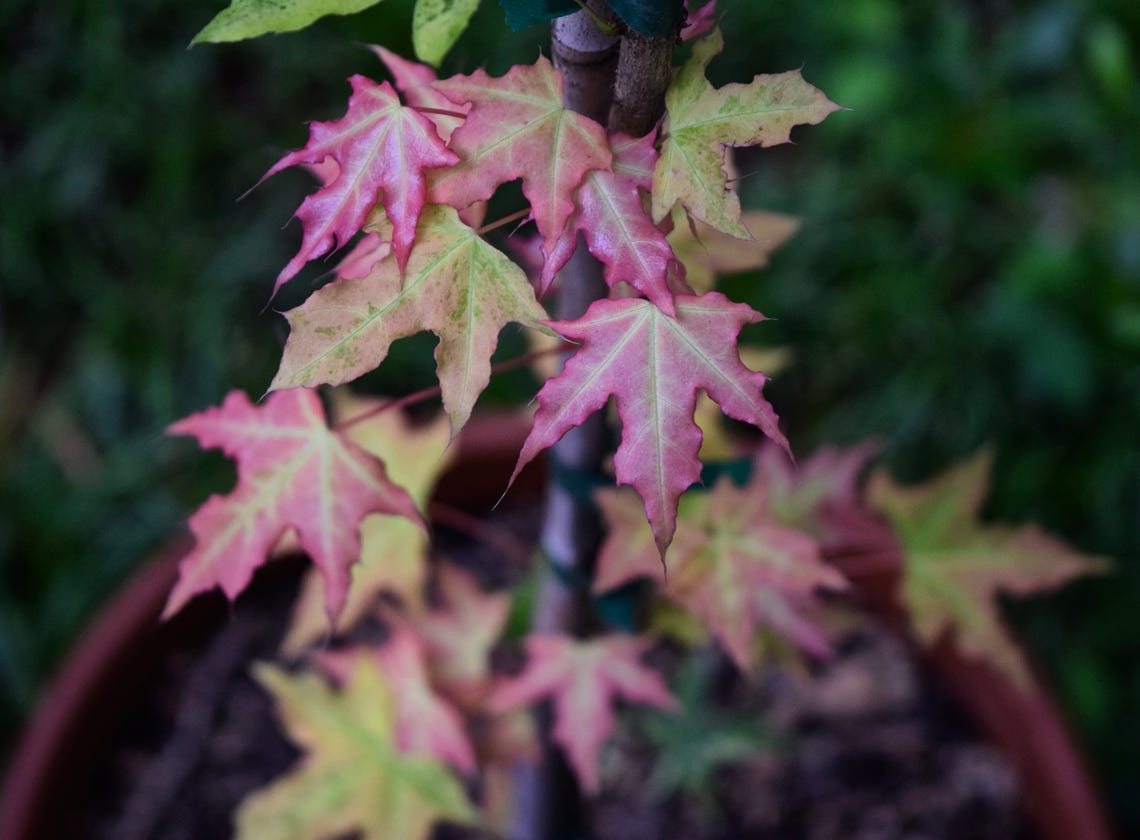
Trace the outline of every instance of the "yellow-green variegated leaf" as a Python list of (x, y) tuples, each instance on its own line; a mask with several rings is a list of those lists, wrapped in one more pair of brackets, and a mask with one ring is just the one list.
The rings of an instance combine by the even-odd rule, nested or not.
[(453, 207), (429, 204), (420, 215), (415, 242), (402, 276), (394, 255), (383, 258), (364, 278), (335, 281), (316, 292), (303, 304), (285, 314), (292, 328), (279, 369), (270, 390), (347, 382), (379, 366), (395, 340), (427, 329), (441, 339), (435, 353), (444, 406), (454, 434), (467, 422), (476, 400), (490, 379), (492, 357), (501, 328), (511, 321), (529, 324), (546, 317), (522, 269), (461, 221)]
[(395, 746), (393, 697), (384, 678), (372, 657), (360, 656), (353, 665), (341, 690), (337, 691), (313, 674), (292, 675), (276, 667), (263, 664), (254, 671), (258, 681), (272, 695), (288, 736), (305, 755), (290, 773), (244, 799), (236, 815), (237, 840), (303, 840), (350, 835), (366, 840), (419, 840), (428, 836), (437, 820), (472, 821), (475, 814), (458, 779), (438, 760), (401, 754)]
[(1033, 525), (1018, 527), (980, 524), (979, 513), (988, 489), (991, 456), (984, 451), (923, 485), (900, 487), (884, 471), (873, 475), (869, 489), (871, 504), (887, 516), (903, 548), (903, 580), (899, 597), (910, 616), (913, 629), (922, 644), (933, 645), (949, 633), (962, 654), (989, 661), (1027, 690), (1034, 684), (1019, 648), (1005, 628), (997, 604), (997, 594), (1025, 595), (1051, 590), (1078, 576), (1105, 570), (1105, 561), (1079, 553)]
[(239, 41), (271, 33), (281, 33), (301, 30), (325, 15), (346, 15), (356, 13), (374, 5), (381, 0), (232, 0), (231, 4), (219, 13), (195, 37), (192, 43), (209, 42), (215, 43)]
[(661, 153), (654, 172), (652, 196), (653, 221), (660, 222), (679, 201), (692, 216), (721, 231), (741, 239), (752, 238), (742, 221), (739, 199), (735, 190), (727, 183), (726, 154), (728, 147), (777, 145), (789, 141), (792, 127), (801, 124), (817, 124), (838, 107), (816, 88), (806, 82), (798, 71), (756, 76), (749, 84), (730, 84), (715, 89), (704, 75), (709, 62), (723, 49), (723, 39), (718, 29), (694, 44), (691, 58), (681, 67), (666, 94), (667, 116)]

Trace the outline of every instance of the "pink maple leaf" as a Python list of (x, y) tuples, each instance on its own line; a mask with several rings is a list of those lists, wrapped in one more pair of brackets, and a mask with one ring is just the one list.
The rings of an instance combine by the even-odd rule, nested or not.
[(368, 276), (374, 266), (388, 255), (391, 250), (391, 243), (385, 242), (374, 232), (367, 232), (339, 262), (336, 269), (336, 276), (340, 279), (361, 279)]
[(490, 198), (499, 185), (520, 178), (537, 226), (545, 241), (552, 242), (563, 230), (574, 209), (573, 194), (589, 170), (610, 168), (612, 156), (603, 128), (593, 120), (563, 108), (561, 74), (543, 57), (533, 65), (516, 66), (503, 76), (495, 79), (480, 69), (468, 76), (459, 75), (437, 82), (435, 86), (456, 104), (471, 104), (467, 121), (452, 134), (450, 145), (463, 162), (431, 176), (430, 200), (462, 209), (475, 202)]
[(442, 602), (440, 607), (429, 610), (416, 624), (426, 650), (434, 680), (448, 695), (467, 707), (474, 707), (485, 692), (488, 678), (489, 652), (500, 635), (509, 615), (511, 603), (509, 595), (503, 592), (485, 593), (469, 572), (446, 562), (438, 568), (437, 583)]
[(701, 433), (693, 419), (698, 389), (707, 393), (729, 417), (755, 425), (780, 446), (788, 447), (774, 411), (761, 392), (767, 376), (744, 367), (737, 351), (737, 337), (744, 324), (764, 321), (762, 314), (712, 291), (702, 296), (680, 295), (675, 299), (676, 317), (670, 317), (648, 301), (634, 299), (606, 300), (594, 302), (580, 320), (547, 322), (559, 335), (583, 344), (558, 376), (547, 381), (537, 396), (539, 406), (512, 478), (541, 450), (551, 445), (614, 396), (622, 423), (622, 439), (614, 459), (617, 483), (631, 485), (641, 496), (662, 559), (676, 529), (677, 502), (681, 493), (699, 479)]
[(613, 635), (582, 641), (559, 635), (531, 635), (526, 640), (528, 663), (521, 675), (503, 681), (487, 700), (491, 712), (503, 712), (545, 698), (552, 699), (554, 710), (553, 738), (563, 749), (583, 789), (594, 794), (599, 786), (597, 758), (601, 747), (616, 725), (613, 707), (616, 698), (668, 709), (676, 708), (677, 702), (668, 691), (660, 675), (643, 664), (639, 659), (651, 642), (648, 638)]
[(710, 0), (694, 12), (689, 1), (685, 0), (685, 6), (687, 14), (687, 19), (680, 36), (682, 41), (688, 41), (698, 37), (710, 31), (716, 24), (715, 14), (716, 10), (716, 0)]
[(645, 211), (640, 190), (650, 190), (657, 154), (654, 148), (655, 131), (638, 140), (617, 134), (612, 140), (614, 159), (612, 169), (589, 171), (576, 193), (576, 209), (559, 238), (549, 245), (539, 281), (539, 294), (545, 293), (557, 273), (570, 258), (576, 247), (578, 233), (582, 233), (589, 251), (604, 264), (604, 277), (611, 287), (623, 281), (645, 295), (667, 314), (674, 315), (673, 297), (665, 283), (673, 252), (666, 238)]
[(860, 477), (880, 446), (875, 441), (869, 440), (846, 449), (825, 445), (797, 465), (790, 462), (785, 454), (770, 446), (760, 447), (754, 459), (754, 483), (763, 483), (768, 489), (773, 517), (780, 523), (807, 533), (818, 540), (823, 550), (873, 548), (895, 551), (894, 540), (883, 522), (864, 507), (860, 490)]
[(382, 462), (327, 426), (324, 411), (314, 390), (300, 389), (272, 393), (260, 407), (253, 406), (243, 392), (230, 392), (223, 405), (190, 416), (170, 426), (169, 433), (195, 436), (204, 448), (220, 448), (237, 461), (238, 485), (228, 496), (212, 495), (188, 522), (197, 544), (181, 561), (178, 580), (169, 597), (163, 617), (176, 613), (193, 595), (219, 586), (231, 600), (237, 596), (289, 528), (296, 528), (298, 540), (324, 579), (325, 607), (332, 620), (343, 606), (350, 580), (349, 568), (360, 556), (360, 521), (371, 512), (398, 515), (422, 521), (413, 501), (404, 489), (390, 482)]
[(426, 196), (424, 169), (452, 166), (460, 160), (439, 137), (432, 122), (412, 108), (403, 106), (389, 82), (378, 83), (356, 74), (349, 80), (353, 90), (345, 116), (336, 122), (311, 122), (309, 143), (285, 156), (267, 172), (263, 179), (297, 164), (320, 164), (330, 157), (337, 165), (337, 175), (304, 200), (296, 214), (304, 228), (301, 249), (278, 275), (274, 292), (297, 273), (305, 263), (347, 243), (362, 226), (380, 198), (393, 227), (393, 249), (402, 270), (415, 237), (416, 224)]
[(435, 126), (440, 137), (447, 142), (455, 128), (464, 121), (462, 114), (469, 110), (466, 106), (458, 107), (433, 86), (438, 76), (430, 66), (409, 60), (381, 46), (374, 45), (370, 47), (381, 60), (392, 75), (395, 87), (403, 96), (408, 105), (417, 109), (428, 109), (422, 112)]
[(429, 679), (424, 647), (419, 637), (393, 612), (383, 612), (391, 636), (376, 649), (359, 647), (322, 654), (319, 658), (320, 665), (338, 681), (345, 681), (351, 673), (359, 656), (369, 656), (374, 658), (390, 689), (394, 704), (394, 736), (397, 749), (406, 754), (439, 758), (464, 773), (473, 773), (476, 768), (475, 753), (459, 712), (433, 690)]
[(809, 618), (816, 589), (842, 590), (847, 586), (844, 577), (821, 559), (818, 543), (807, 534), (782, 525), (773, 518), (767, 486), (761, 480), (739, 489), (725, 475), (706, 493), (693, 491), (681, 500), (677, 533), (662, 565), (631, 492), (612, 489), (597, 492), (596, 496), (610, 532), (599, 553), (594, 591), (605, 592), (638, 577), (650, 577), (662, 584), (664, 594), (705, 624), (744, 671), (754, 665), (753, 644), (756, 628), (765, 625), (809, 653), (825, 658), (831, 651), (825, 635)]

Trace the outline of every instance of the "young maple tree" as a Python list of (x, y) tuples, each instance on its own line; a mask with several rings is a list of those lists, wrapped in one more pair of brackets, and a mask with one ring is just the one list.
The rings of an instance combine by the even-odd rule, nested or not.
[[(423, 837), (438, 818), (500, 825), (510, 806), (509, 767), (537, 755), (528, 703), (552, 700), (552, 736), (586, 794), (600, 789), (599, 750), (614, 728), (616, 700), (670, 709), (677, 705), (661, 675), (642, 660), (652, 637), (614, 634), (585, 638), (538, 615), (521, 673), (502, 677), (487, 665), (511, 609), (507, 592), (490, 592), (446, 561), (431, 562), (424, 516), (435, 480), (489, 380), (500, 331), (511, 322), (553, 339), (570, 357), (539, 389), (533, 423), (505, 489), (540, 452), (593, 425), (612, 397), (620, 427), (611, 480), (632, 489), (599, 491), (596, 500), (608, 526), (592, 586), (598, 593), (645, 576), (744, 670), (754, 668), (761, 627), (816, 657), (830, 652), (818, 593), (847, 589), (847, 578), (827, 560), (828, 550), (851, 539), (871, 539), (877, 551), (897, 551), (886, 523), (866, 506), (857, 478), (872, 452), (822, 453), (795, 470), (775, 412), (762, 393), (767, 376), (746, 366), (737, 340), (743, 326), (764, 321), (762, 314), (711, 289), (717, 275), (759, 265), (795, 225), (784, 217), (743, 212), (735, 190), (733, 148), (788, 143), (793, 126), (817, 124), (838, 108), (796, 70), (714, 88), (705, 71), (723, 45), (712, 2), (690, 11), (679, 1), (501, 0), (512, 27), (555, 18), (556, 66), (544, 56), (494, 78), (482, 70), (439, 80), (434, 70), (471, 17), (478, 0), (416, 0), (413, 39), (423, 65), (376, 46), (392, 82), (354, 76), (344, 117), (311, 124), (308, 142), (268, 170), (307, 166), (321, 183), (298, 207), (302, 246), (277, 276), (274, 293), (312, 260), (345, 250), (334, 280), (285, 315), (291, 330), (268, 396), (256, 407), (240, 392), (170, 428), (235, 458), (239, 483), (229, 495), (211, 497), (189, 521), (196, 545), (184, 559), (165, 614), (211, 588), (236, 598), (258, 567), (288, 546), (302, 549), (313, 561), (283, 647), (294, 656), (308, 656), (321, 677), (262, 666), (257, 679), (275, 698), (290, 735), (307, 754), (299, 770), (246, 801), (237, 818), (239, 836), (320, 837), (355, 831), (366, 837)], [(1010, 569), (935, 571), (945, 558), (927, 544), (943, 532), (929, 522), (942, 485), (912, 498), (880, 482), (874, 496), (918, 564), (903, 593), (923, 640), (955, 629), (968, 652), (990, 656), (1028, 680), (1011, 642), (987, 645), (1001, 631), (993, 611), (964, 598), (939, 606), (936, 581), (988, 597), (999, 585), (1027, 593), (1089, 569), (1089, 562), (1037, 536), (955, 535), (971, 559), (1001, 553)], [(431, 331), (445, 423), (411, 426), (398, 411), (404, 400), (370, 401), (333, 392), (330, 424), (317, 387), (344, 385), (383, 364), (395, 339)], [(324, 14), (355, 12), (376, 0), (235, 0), (195, 40), (224, 41), (301, 28)], [(743, 487), (724, 477), (701, 495), (702, 451), (725, 439), (707, 410), (710, 398), (726, 416), (757, 428), (773, 444), (761, 450)], [(533, 221), (529, 273), (486, 237), (503, 223)], [(598, 100), (572, 110), (576, 53), (610, 68)], [(342, 637), (367, 616), (389, 629), (381, 646), (313, 652), (330, 632)], [(528, 206), (518, 214), (485, 222), (486, 203), (503, 184), (519, 180)], [(668, 62), (678, 37), (689, 43), (689, 55), (673, 73)], [(482, 817), (461, 782), (480, 779)], [(601, 472), (599, 446), (592, 465), (571, 453), (571, 468)], [(595, 282), (582, 278), (580, 245), (592, 256)], [(610, 87), (615, 99), (608, 126), (580, 111), (607, 112)], [(648, 97), (630, 96), (630, 76), (650, 84)], [(977, 506), (962, 502), (954, 511), (972, 517)], [(1038, 561), (1039, 547), (1057, 562)]]

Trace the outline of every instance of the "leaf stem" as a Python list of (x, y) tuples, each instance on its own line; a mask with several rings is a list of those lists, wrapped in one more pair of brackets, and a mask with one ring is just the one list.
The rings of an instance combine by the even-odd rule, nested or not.
[(466, 121), (467, 115), (461, 112), (424, 106), (409, 106), (414, 110), (422, 114), (431, 114), (451, 117)]
[(483, 236), (487, 233), (512, 222), (525, 217), (531, 212), (530, 208), (524, 208), (483, 226), (477, 229), (477, 234)]

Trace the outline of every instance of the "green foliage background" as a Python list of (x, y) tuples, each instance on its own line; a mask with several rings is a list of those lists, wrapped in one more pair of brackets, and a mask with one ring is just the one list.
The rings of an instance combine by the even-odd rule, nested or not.
[[(808, 80), (851, 109), (797, 135), (799, 144), (740, 156), (744, 204), (800, 215), (804, 228), (763, 274), (731, 280), (726, 291), (777, 319), (757, 330), (756, 339), (793, 348), (796, 363), (773, 384), (771, 396), (798, 451), (878, 434), (891, 464), (905, 477), (919, 479), (991, 441), (999, 452), (991, 514), (1005, 520), (1035, 519), (1089, 551), (1118, 558), (1118, 574), (1030, 604), (1010, 607), (1093, 757), (1123, 831), (1140, 831), (1140, 642), (1133, 618), (1140, 600), (1140, 6), (1131, 0), (922, 0), (850, 0), (841, 4), (785, 4), (722, 0), (728, 52), (712, 68), (717, 83), (800, 66)], [(351, 19), (326, 19), (305, 32), (232, 46), (184, 48), (219, 7), (164, 0), (128, 0), (115, 4), (10, 0), (0, 10), (0, 45), (7, 60), (0, 81), (0, 728), (6, 746), (56, 662), (103, 596), (179, 525), (188, 509), (225, 482), (226, 465), (161, 436), (167, 422), (216, 402), (234, 384), (259, 394), (271, 377), (284, 335), (283, 319), (261, 308), (299, 233), (279, 231), (308, 186), (303, 174), (287, 174), (235, 201), (283, 151), (305, 141), (304, 120), (340, 116), (352, 72), (382, 73), (359, 43), (373, 41), (409, 53), (411, 3), (391, 0)], [(508, 34), (496, 3), (487, 0), (445, 65), (444, 72), (534, 60), (545, 29)], [(395, 388), (421, 384), (433, 367), (410, 343), (387, 381)], [(296, 290), (274, 305), (285, 309), (304, 294)]]

